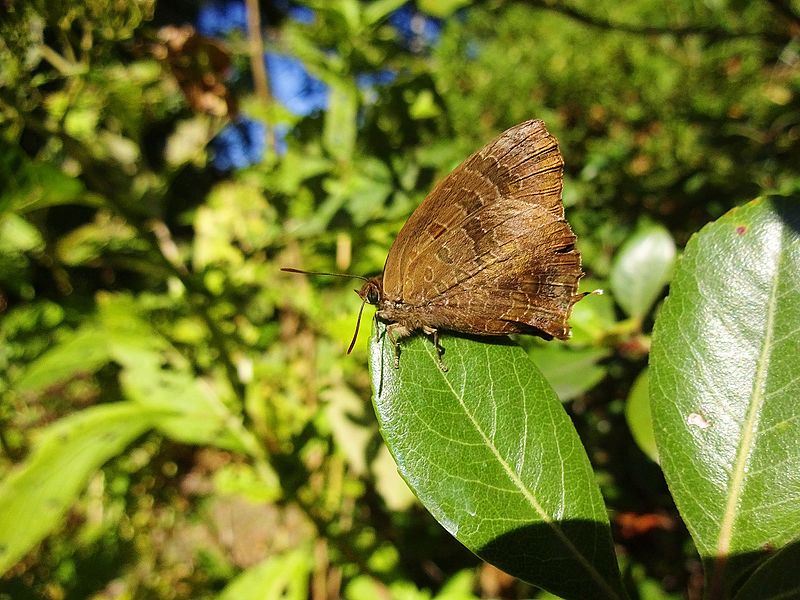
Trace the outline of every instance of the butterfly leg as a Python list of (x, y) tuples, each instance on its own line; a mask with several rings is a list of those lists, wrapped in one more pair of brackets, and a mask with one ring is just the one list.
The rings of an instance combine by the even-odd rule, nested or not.
[(411, 334), (411, 330), (407, 327), (398, 323), (392, 323), (387, 326), (386, 331), (390, 341), (394, 345), (395, 355), (394, 365), (395, 369), (399, 369), (400, 354), (401, 350), (399, 342), (401, 338), (409, 336)]
[(445, 351), (440, 342), (440, 337), (439, 332), (437, 329), (425, 326), (423, 328), (424, 333), (433, 337), (433, 342), (437, 352), (437, 362), (438, 366), (442, 372), (448, 372), (448, 367), (443, 363), (442, 357)]

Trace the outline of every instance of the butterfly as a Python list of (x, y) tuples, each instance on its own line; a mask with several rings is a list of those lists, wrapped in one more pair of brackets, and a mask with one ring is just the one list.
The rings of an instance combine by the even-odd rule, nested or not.
[[(352, 350), (365, 303), (377, 306), (376, 318), (387, 324), (386, 332), (395, 349), (395, 367), (399, 366), (400, 340), (418, 331), (431, 335), (444, 371), (439, 335), (442, 330), (482, 336), (498, 336), (513, 333), (532, 334), (548, 339), (567, 339), (570, 335), (569, 318), (573, 305), (587, 294), (576, 292), (583, 273), (575, 235), (566, 220), (562, 201), (563, 161), (556, 139), (549, 133), (541, 120), (528, 120), (509, 129), (461, 163), (435, 186), (401, 229), (389, 251), (382, 274), (371, 278), (348, 275), (365, 281), (358, 293), (362, 301), (356, 331), (347, 353)], [(289, 272), (306, 272), (287, 268)]]

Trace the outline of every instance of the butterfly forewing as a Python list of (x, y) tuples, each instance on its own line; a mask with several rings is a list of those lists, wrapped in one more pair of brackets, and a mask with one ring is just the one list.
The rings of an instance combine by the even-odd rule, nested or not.
[(555, 337), (567, 337), (569, 330), (566, 324), (581, 274), (580, 258), (574, 247), (575, 236), (564, 219), (561, 198), (563, 163), (556, 140), (549, 134), (541, 121), (528, 121), (510, 129), (466, 160), (435, 187), (401, 230), (388, 255), (383, 276), (383, 291), (385, 300), (420, 307), (430, 327), (482, 334), (498, 334), (536, 329)]

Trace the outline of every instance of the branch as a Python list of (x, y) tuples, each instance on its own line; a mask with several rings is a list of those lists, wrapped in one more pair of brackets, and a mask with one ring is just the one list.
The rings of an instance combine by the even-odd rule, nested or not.
[[(526, 0), (527, 4), (564, 15), (574, 20), (590, 26), (601, 29), (648, 36), (663, 35), (670, 35), (678, 37), (685, 37), (695, 35), (702, 35), (718, 39), (759, 38), (781, 43), (786, 43), (786, 36), (767, 31), (730, 30), (725, 28), (702, 25), (674, 26), (655, 26), (616, 22), (594, 15), (589, 14), (573, 7), (562, 4), (554, 0)], [(769, 0), (780, 3), (782, 0)]]

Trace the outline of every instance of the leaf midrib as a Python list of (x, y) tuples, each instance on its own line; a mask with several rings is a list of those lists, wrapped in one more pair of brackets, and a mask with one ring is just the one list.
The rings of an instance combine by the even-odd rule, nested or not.
[[(528, 502), (544, 523), (552, 530), (555, 535), (585, 569), (596, 583), (603, 589), (610, 598), (619, 598), (617, 594), (578, 549), (573, 545), (569, 539), (550, 517), (538, 501), (532, 492), (507, 462), (480, 426), (478, 422), (469, 410), (461, 395), (457, 392), (443, 371), (436, 369), (446, 384), (477, 432), (503, 469), (513, 485), (518, 488)], [(436, 360), (427, 343), (424, 347), (431, 360)], [(487, 364), (490, 359), (487, 352)]]
[(756, 364), (755, 374), (749, 407), (743, 424), (741, 440), (737, 448), (737, 453), (717, 544), (715, 566), (711, 590), (719, 592), (725, 566), (731, 545), (739, 500), (743, 492), (747, 463), (755, 441), (756, 430), (766, 397), (766, 382), (770, 362), (772, 345), (775, 329), (775, 318), (777, 311), (777, 301), (783, 253), (783, 230), (781, 232), (774, 275), (769, 294), (763, 343)]

